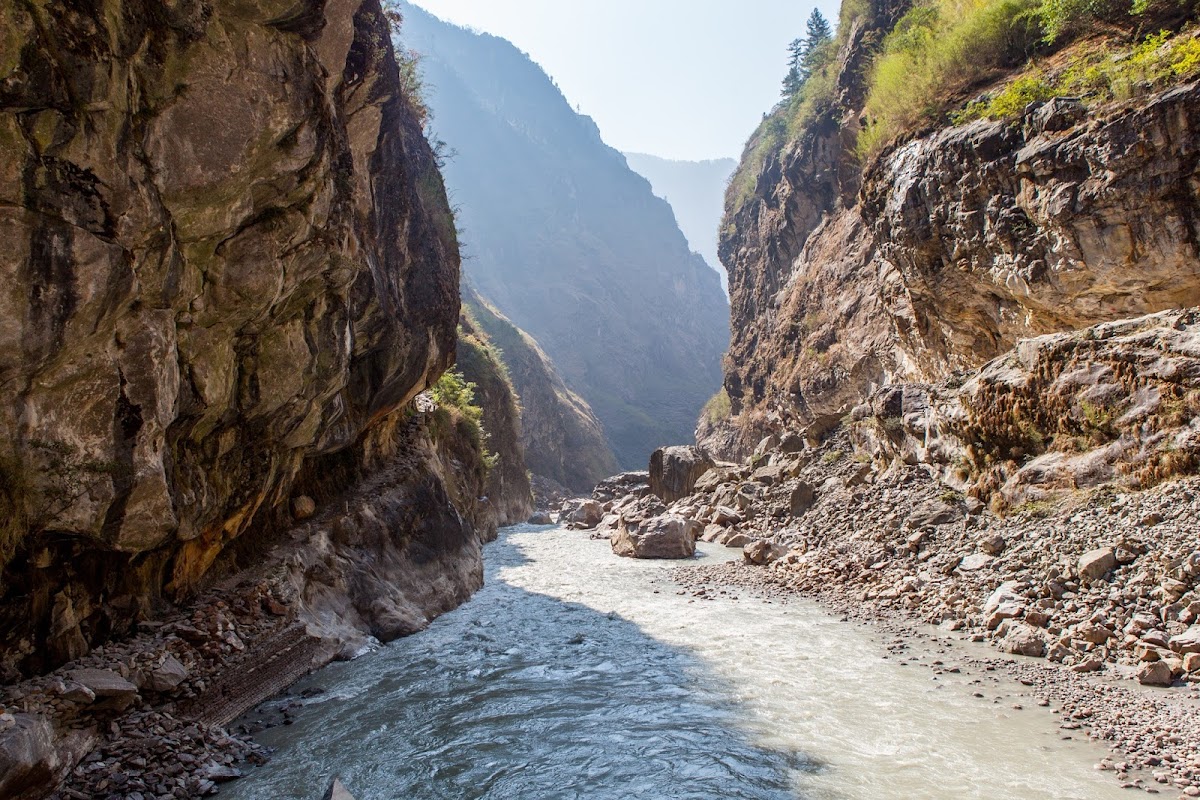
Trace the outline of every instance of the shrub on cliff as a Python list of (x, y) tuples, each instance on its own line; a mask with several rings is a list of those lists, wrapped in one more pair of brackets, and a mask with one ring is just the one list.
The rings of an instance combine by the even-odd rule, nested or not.
[(466, 380), (462, 373), (456, 369), (451, 369), (442, 374), (429, 393), (437, 406), (435, 413), (435, 431), (444, 430), (453, 425), (463, 431), (482, 454), (482, 461), (486, 469), (492, 468), (498, 461), (496, 454), (490, 452), (487, 446), (488, 435), (482, 423), (483, 412), (482, 407), (476, 403), (476, 384)]
[(932, 3), (916, 6), (904, 15), (886, 39), (872, 72), (864, 112), (869, 122), (859, 137), (859, 155), (871, 155), (899, 133), (937, 116), (946, 97), (975, 83), (996, 70), (1024, 62), (1043, 40), (1043, 32), (1036, 15), (1040, 0), (936, 0)]
[[(912, 7), (887, 36), (872, 69), (864, 112), (867, 122), (857, 141), (860, 157), (871, 156), (899, 134), (943, 119), (955, 96), (1082, 35), (1102, 31), (1135, 31), (1160, 24), (1177, 27), (1197, 13), (1193, 0), (1088, 0), (935, 0)], [(1169, 32), (1134, 48), (1126, 57), (1064, 71), (1058, 80), (1050, 81), (1035, 73), (1018, 77), (999, 94), (969, 107), (967, 113), (953, 116), (955, 122), (977, 117), (1005, 118), (1020, 112), (1027, 104), (1066, 94), (1092, 95), (1102, 100), (1132, 96), (1139, 85), (1154, 88), (1195, 73), (1198, 57), (1191, 55), (1195, 40), (1184, 39), (1165, 47)]]

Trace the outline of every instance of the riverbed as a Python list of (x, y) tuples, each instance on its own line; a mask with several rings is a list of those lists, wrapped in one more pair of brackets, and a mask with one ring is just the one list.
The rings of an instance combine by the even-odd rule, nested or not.
[[(956, 653), (937, 654), (941, 675), (887, 649), (888, 641), (872, 628), (841, 620), (809, 602), (774, 603), (730, 594), (706, 601), (681, 592), (668, 576), (676, 563), (615, 558), (607, 542), (558, 528), (516, 526), (486, 548), (486, 585), (468, 604), (436, 620), (427, 630), (311, 676), (292, 690), (294, 723), (263, 731), (256, 738), (277, 751), (271, 762), (221, 789), (222, 797), (316, 799), (336, 774), (359, 800), (391, 798), (598, 799), (637, 798), (868, 800), (934, 798), (1101, 800), (1129, 795), (1093, 766), (1106, 751), (1060, 730), (1055, 715), (1018, 698), (1022, 687), (991, 675), (954, 672)], [(702, 543), (698, 560), (726, 560), (738, 553)]]

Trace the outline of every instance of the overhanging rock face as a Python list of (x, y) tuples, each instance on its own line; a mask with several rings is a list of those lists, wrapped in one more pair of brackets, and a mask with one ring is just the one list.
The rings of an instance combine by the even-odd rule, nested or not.
[(459, 270), (453, 224), (432, 152), (421, 133), (420, 117), (403, 92), (378, 0), (148, 4), (131, 0), (100, 8), (58, 3), (35, 6), (2, 0), (0, 24), (11, 57), (0, 65), (0, 400), (0, 501), (4, 514), (0, 626), (8, 666), (39, 650), (49, 662), (68, 660), (166, 599), (188, 594), (228, 543), (285, 509), (293, 489), (324, 458), (354, 454), (453, 358)]

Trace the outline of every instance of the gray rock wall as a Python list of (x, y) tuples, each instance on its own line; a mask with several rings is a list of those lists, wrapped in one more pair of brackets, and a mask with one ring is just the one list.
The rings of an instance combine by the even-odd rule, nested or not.
[(459, 268), (453, 224), (432, 152), (422, 136), (418, 112), (403, 92), (378, 0), (152, 3), (124, 0), (104, 5), (0, 3), (0, 287), (0, 502), (4, 510), (0, 634), (9, 665), (35, 653), (63, 661), (165, 602), (188, 595), (231, 541), (284, 522), (293, 483), (316, 459), (354, 453), (369, 432), (426, 386), (453, 359)]

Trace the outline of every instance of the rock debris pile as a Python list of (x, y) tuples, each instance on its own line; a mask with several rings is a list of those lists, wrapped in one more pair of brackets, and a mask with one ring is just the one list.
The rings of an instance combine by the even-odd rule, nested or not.
[[(1200, 789), (1200, 600), (1200, 545), (1195, 520), (1200, 518), (1200, 478), (1177, 479), (1140, 492), (1104, 487), (1051, 503), (1030, 504), (999, 517), (981, 500), (948, 488), (928, 466), (897, 461), (883, 469), (855, 451), (849, 432), (840, 428), (819, 444), (795, 436), (766, 442), (749, 465), (716, 464), (696, 480), (688, 495), (668, 505), (650, 493), (571, 502), (566, 522), (618, 539), (628, 526), (657, 526), (677, 518), (705, 540), (743, 549), (742, 562), (678, 570), (681, 581), (711, 598), (719, 587), (749, 588), (778, 597), (809, 596), (843, 612), (884, 624), (928, 623), (1010, 654), (1032, 657), (1014, 667), (1067, 717), (1124, 755), (1107, 766), (1128, 777), (1141, 769), (1186, 792)], [(1163, 785), (1154, 779), (1129, 777), (1155, 790)], [(1176, 688), (1151, 694), (1138, 686)]]
[(231, 734), (221, 727), (281, 680), (289, 682), (296, 677), (269, 665), (280, 656), (295, 658), (301, 670), (308, 668), (306, 645), (313, 643), (294, 622), (294, 612), (263, 583), (210, 594), (188, 613), (161, 623), (143, 623), (139, 636), (102, 647), (46, 675), (0, 689), (0, 737), (0, 795), (41, 797), (44, 785), (66, 778), (51, 797), (57, 800), (92, 798), (147, 800), (202, 797), (216, 793), (219, 784), (240, 777), (240, 765), (266, 761), (267, 751), (245, 738)]

